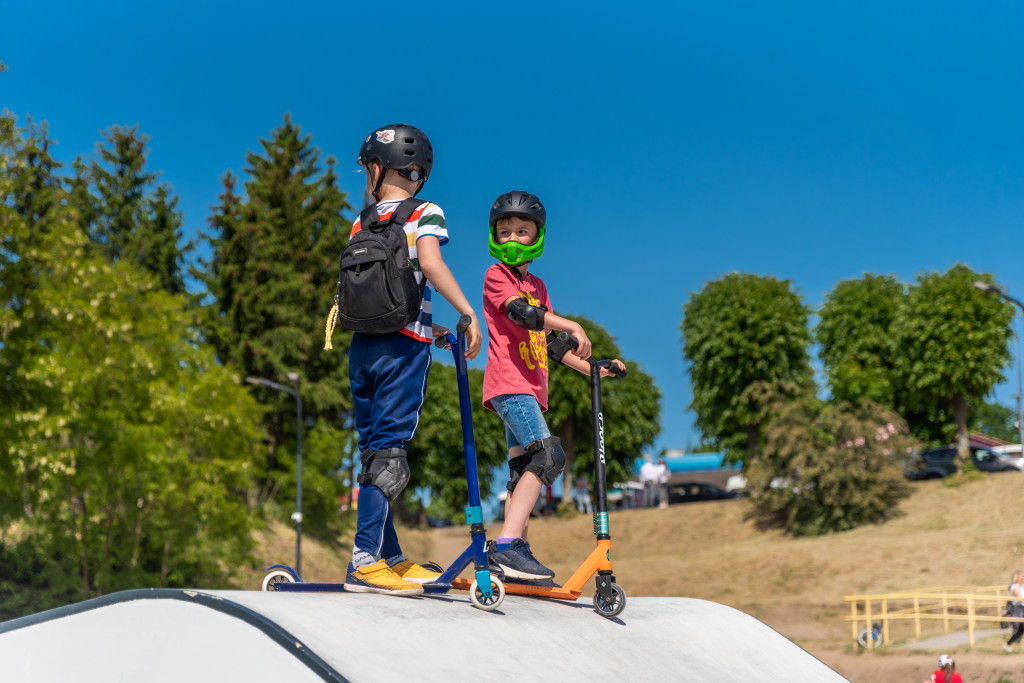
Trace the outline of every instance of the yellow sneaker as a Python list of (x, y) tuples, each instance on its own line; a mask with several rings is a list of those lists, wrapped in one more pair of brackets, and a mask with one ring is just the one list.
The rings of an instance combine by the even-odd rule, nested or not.
[(418, 595), (423, 593), (423, 588), (419, 585), (403, 579), (394, 573), (387, 565), (385, 560), (381, 560), (371, 565), (356, 568), (350, 563), (344, 586), (345, 590), (351, 592), (374, 593), (404, 596)]
[(390, 567), (392, 571), (399, 577), (407, 581), (418, 584), (430, 584), (436, 582), (442, 573), (432, 571), (412, 562), (407, 560), (404, 560)]

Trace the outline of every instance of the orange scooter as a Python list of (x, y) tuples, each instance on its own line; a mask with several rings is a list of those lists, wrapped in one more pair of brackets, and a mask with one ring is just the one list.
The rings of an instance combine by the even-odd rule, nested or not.
[[(594, 533), (598, 544), (595, 549), (562, 587), (550, 587), (504, 582), (506, 595), (523, 595), (575, 601), (581, 596), (583, 587), (596, 572), (596, 590), (593, 601), (596, 612), (603, 617), (612, 618), (620, 614), (626, 606), (626, 595), (623, 589), (615, 583), (610, 556), (611, 541), (609, 532), (605, 467), (604, 424), (601, 391), (600, 368), (607, 368), (616, 377), (625, 377), (625, 370), (620, 370), (609, 360), (594, 360), (591, 356), (588, 360), (590, 367), (590, 380), (593, 418), (595, 483)], [(548, 334), (548, 354), (553, 361), (559, 362), (566, 352), (577, 347), (576, 339), (562, 331), (557, 336), (553, 333)], [(453, 589), (470, 590), (471, 582), (464, 579), (455, 579), (452, 583)], [(490, 571), (502, 579), (500, 569), (492, 566)]]

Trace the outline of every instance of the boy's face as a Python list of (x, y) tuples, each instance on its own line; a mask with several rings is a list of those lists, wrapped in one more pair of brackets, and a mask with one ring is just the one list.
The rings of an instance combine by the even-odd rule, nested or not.
[(515, 216), (498, 219), (495, 229), (495, 242), (499, 244), (514, 241), (520, 244), (527, 245), (535, 243), (538, 237), (538, 228), (534, 221)]

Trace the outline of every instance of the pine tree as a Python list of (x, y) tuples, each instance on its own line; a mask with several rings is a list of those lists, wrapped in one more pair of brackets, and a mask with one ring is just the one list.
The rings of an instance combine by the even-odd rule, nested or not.
[[(311, 431), (321, 428), (342, 429), (351, 411), (347, 375), (347, 352), (350, 336), (340, 329), (333, 334), (334, 351), (324, 351), (325, 323), (337, 280), (337, 263), (352, 226), (341, 214), (350, 208), (338, 185), (334, 158), (328, 157), (321, 168), (321, 152), (288, 116), (268, 139), (260, 139), (262, 153), (248, 153), (243, 197), (236, 193), (236, 179), (230, 172), (223, 177), (224, 191), (210, 221), (212, 257), (197, 274), (212, 298), (204, 317), (207, 334), (221, 361), (235, 367), (244, 376), (261, 377), (285, 384), (290, 371), (300, 374), (304, 414)], [(296, 439), (294, 401), (288, 394), (259, 386), (254, 391), (267, 410), (265, 419), (269, 437), (267, 466), (269, 474), (259, 493), (261, 501), (280, 496), (286, 502), (294, 499), (292, 470)], [(304, 468), (326, 474), (340, 467), (343, 456), (343, 444), (305, 433)], [(304, 491), (304, 497), (325, 496), (336, 502), (341, 486), (337, 479), (317, 491)], [(304, 522), (314, 532), (328, 521), (307, 516)], [(332, 510), (331, 506), (310, 501), (311, 509)]]
[(71, 193), (72, 200), (81, 215), (86, 233), (102, 255), (110, 262), (125, 260), (152, 274), (163, 289), (173, 293), (185, 293), (183, 262), (192, 244), (181, 245), (183, 216), (177, 209), (178, 201), (167, 184), (154, 185), (159, 175), (146, 170), (148, 137), (138, 132), (138, 126), (128, 128), (114, 126), (104, 132), (105, 143), (97, 144), (98, 159), (87, 164), (79, 158), (74, 165), (75, 173)]

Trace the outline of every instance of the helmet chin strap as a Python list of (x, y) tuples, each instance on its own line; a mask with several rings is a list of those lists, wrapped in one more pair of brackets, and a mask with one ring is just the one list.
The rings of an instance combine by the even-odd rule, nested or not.
[[(412, 196), (415, 197), (422, 188), (425, 182), (420, 172), (416, 170), (409, 171), (406, 169), (401, 169), (396, 172), (403, 177), (413, 181), (418, 181), (417, 187)], [(384, 178), (388, 170), (381, 165), (372, 195), (376, 202), (380, 202), (380, 191), (383, 184)]]
[(374, 188), (371, 194), (376, 202), (380, 202), (380, 190), (382, 186), (384, 177), (386, 171), (381, 163), (378, 173)]

